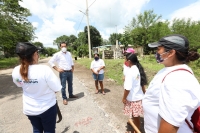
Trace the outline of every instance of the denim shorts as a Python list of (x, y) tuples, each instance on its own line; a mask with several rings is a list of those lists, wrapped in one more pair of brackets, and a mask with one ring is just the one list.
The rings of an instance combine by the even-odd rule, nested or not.
[(98, 74), (98, 75), (93, 73), (92, 75), (94, 80), (103, 81), (104, 77), (104, 74)]

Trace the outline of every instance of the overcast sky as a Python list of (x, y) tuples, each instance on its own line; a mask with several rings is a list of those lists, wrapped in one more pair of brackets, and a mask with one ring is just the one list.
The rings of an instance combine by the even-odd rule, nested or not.
[[(135, 18), (137, 14), (144, 12), (145, 10), (149, 10), (153, 9), (155, 14), (162, 15), (162, 19), (166, 19), (171, 20), (174, 18), (190, 18), (193, 20), (200, 20), (200, 0), (88, 0), (89, 12), (89, 24), (97, 28), (101, 35), (104, 39), (108, 39), (110, 34), (115, 33), (123, 33), (124, 28), (131, 20), (134, 16)], [(82, 31), (87, 24), (87, 17), (82, 12), (86, 12), (86, 0), (23, 0), (23, 2), (20, 2), (20, 5), (29, 9), (32, 15), (32, 16), (27, 19), (38, 29), (34, 32), (38, 38), (33, 41), (39, 41), (43, 43), (45, 47), (53, 47), (53, 40), (60, 36), (64, 35), (68, 36), (72, 34), (77, 36), (80, 31)]]

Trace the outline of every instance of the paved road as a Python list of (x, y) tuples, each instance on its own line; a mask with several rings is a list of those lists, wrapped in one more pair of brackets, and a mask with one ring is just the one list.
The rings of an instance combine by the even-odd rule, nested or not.
[[(118, 126), (117, 127), (112, 124), (116, 122), (114, 122), (110, 119), (109, 115), (105, 112), (103, 108), (98, 106), (98, 104), (95, 99), (90, 93), (86, 87), (80, 82), (78, 78), (75, 73), (74, 78), (74, 94), (76, 94), (80, 97), (77, 99), (69, 99), (68, 105), (63, 105), (61, 96), (60, 91), (57, 95), (58, 103), (60, 107), (61, 112), (63, 116), (63, 120), (56, 125), (56, 133), (121, 133)], [(22, 112), (22, 92), (21, 88), (17, 88), (12, 81), (11, 75), (12, 69), (8, 69), (6, 70), (0, 70), (0, 133), (28, 133), (32, 132), (32, 128), (30, 123), (26, 116)], [(41, 61), (42, 64), (46, 64), (47, 59)]]

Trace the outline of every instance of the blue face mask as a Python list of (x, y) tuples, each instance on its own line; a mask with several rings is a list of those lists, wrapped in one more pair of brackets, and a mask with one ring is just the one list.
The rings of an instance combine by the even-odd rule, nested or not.
[(95, 61), (98, 61), (99, 59), (99, 57), (94, 57)]
[(162, 61), (169, 59), (167, 58), (164, 59), (160, 56), (165, 54), (169, 52), (165, 52), (161, 54), (160, 54), (156, 52), (155, 56), (156, 58), (157, 63), (159, 63), (164, 62)]

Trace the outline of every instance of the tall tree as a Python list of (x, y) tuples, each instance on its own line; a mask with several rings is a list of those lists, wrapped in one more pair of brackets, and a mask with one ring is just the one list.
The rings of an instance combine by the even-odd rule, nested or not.
[(43, 43), (39, 42), (33, 42), (34, 45), (40, 48), (44, 48)]
[(0, 47), (3, 47), (4, 52), (9, 58), (9, 56), (13, 56), (15, 51), (13, 50), (17, 42), (21, 42), (30, 41), (34, 39), (34, 30), (35, 30), (32, 25), (27, 19), (27, 17), (31, 15), (28, 9), (21, 7), (18, 2), (22, 0), (0, 0), (0, 43)]
[(150, 28), (157, 23), (158, 23), (161, 17), (161, 15), (158, 16), (158, 15), (153, 12), (153, 10), (149, 10), (147, 11), (142, 12), (144, 13), (140, 13), (137, 17), (132, 19), (131, 23), (127, 26), (125, 28), (125, 32), (128, 34), (130, 34), (130, 39), (128, 40), (132, 40), (132, 43), (136, 46), (140, 46), (144, 47), (144, 51), (145, 53), (149, 50), (146, 50), (147, 46), (148, 43), (152, 40), (151, 37), (151, 32)]
[(74, 44), (77, 39), (78, 38), (74, 35), (70, 35), (69, 38), (69, 43)]
[(70, 42), (70, 38), (68, 37), (69, 36), (63, 35), (57, 38), (53, 41), (53, 45), (57, 45), (58, 49), (60, 48), (60, 43), (65, 42), (65, 43), (69, 43)]
[(122, 39), (122, 34), (121, 33), (117, 34), (119, 33), (114, 33), (110, 35), (109, 40), (113, 46), (114, 45), (116, 44), (116, 40), (120, 41), (121, 39), (122, 41), (121, 37)]
[(199, 38), (200, 32), (200, 21), (193, 21), (190, 19), (174, 19), (171, 27), (171, 31), (175, 34), (181, 34), (187, 37), (190, 42), (190, 47), (192, 50), (196, 50), (200, 48), (200, 36)]
[[(102, 42), (101, 37), (101, 36), (99, 32), (95, 27), (91, 26), (90, 27), (90, 36), (91, 44), (91, 48), (96, 47), (101, 45), (101, 40)], [(87, 26), (85, 26), (84, 30), (86, 38), (86, 40), (85, 44), (88, 44), (88, 33)]]

